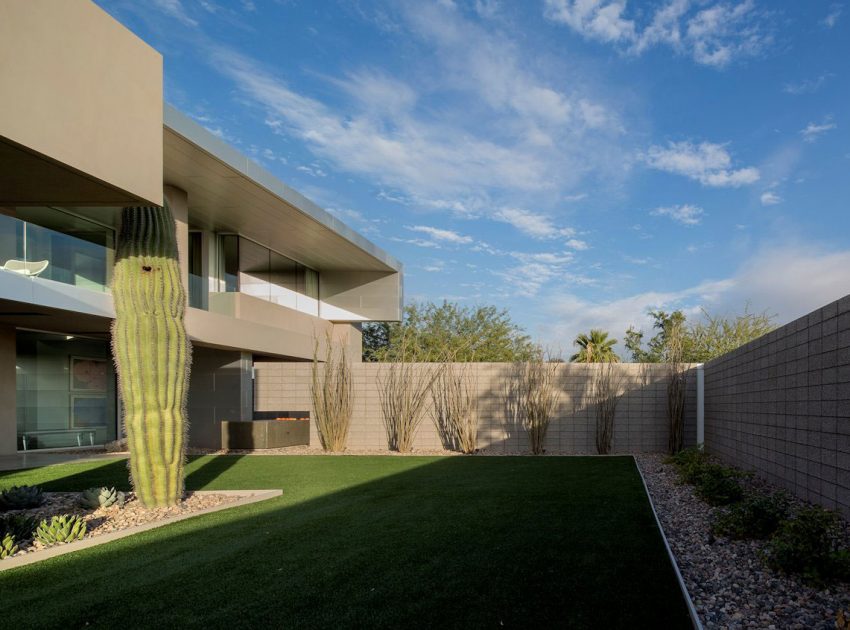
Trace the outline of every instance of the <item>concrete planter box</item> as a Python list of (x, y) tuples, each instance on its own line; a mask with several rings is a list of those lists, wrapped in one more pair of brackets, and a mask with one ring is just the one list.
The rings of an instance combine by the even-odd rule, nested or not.
[(226, 421), (221, 421), (221, 449), (264, 449), (294, 446), (309, 445), (310, 437), (310, 418), (280, 420)]

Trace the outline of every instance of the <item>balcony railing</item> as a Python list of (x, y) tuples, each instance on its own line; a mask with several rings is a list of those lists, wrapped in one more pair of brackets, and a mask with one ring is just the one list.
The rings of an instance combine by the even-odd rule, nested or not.
[(114, 231), (110, 228), (52, 208), (22, 209), (22, 213), (39, 210), (42, 216), (49, 216), (52, 225), (61, 224), (67, 231), (53, 229), (0, 213), (0, 269), (6, 272), (34, 278), (43, 278), (96, 291), (105, 292), (109, 290), (114, 259)]

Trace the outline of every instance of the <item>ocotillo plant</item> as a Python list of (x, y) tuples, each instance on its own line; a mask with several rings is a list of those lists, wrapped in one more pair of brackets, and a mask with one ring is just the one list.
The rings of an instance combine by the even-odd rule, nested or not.
[(116, 314), (112, 331), (112, 341), (129, 448), (131, 480), (138, 499), (147, 507), (175, 505), (181, 499), (184, 481), (184, 444), (186, 432), (185, 406), (191, 349), (184, 326), (186, 296), (179, 267), (175, 223), (169, 207), (124, 207), (118, 241), (112, 287)]

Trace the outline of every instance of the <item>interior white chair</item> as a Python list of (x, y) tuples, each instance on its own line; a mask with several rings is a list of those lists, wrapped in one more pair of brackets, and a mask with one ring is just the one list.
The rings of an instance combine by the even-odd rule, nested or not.
[(49, 265), (49, 261), (45, 260), (41, 261), (34, 261), (32, 262), (13, 259), (8, 261), (3, 265), (2, 269), (31, 277), (35, 277), (41, 274)]

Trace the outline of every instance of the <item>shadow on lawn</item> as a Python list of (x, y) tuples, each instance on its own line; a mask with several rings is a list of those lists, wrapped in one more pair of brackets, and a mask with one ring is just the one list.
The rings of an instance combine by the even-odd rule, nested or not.
[[(79, 464), (72, 463), (68, 466), (79, 467), (81, 471), (37, 483), (45, 491), (61, 492), (80, 491), (89, 487), (114, 486), (119, 490), (127, 491), (132, 489), (129, 479), (129, 460), (120, 459), (92, 467), (86, 461)], [(245, 455), (225, 455), (221, 456), (204, 456), (188, 458), (186, 469), (186, 490), (202, 489), (212, 484), (242, 459)], [(0, 472), (0, 489), (20, 483), (16, 480), (37, 469), (26, 469)], [(49, 467), (39, 469), (49, 473)]]
[(632, 458), (452, 458), (283, 457), (236, 463), (205, 463), (194, 475), (212, 475), (219, 482), (247, 487), (252, 467), (258, 476), (278, 478), (285, 495), (279, 499), (209, 515), (29, 567), (0, 574), (5, 623), (12, 627), (92, 626), (245, 627), (268, 625), (291, 627), (471, 627), (690, 628), (690, 622)]

